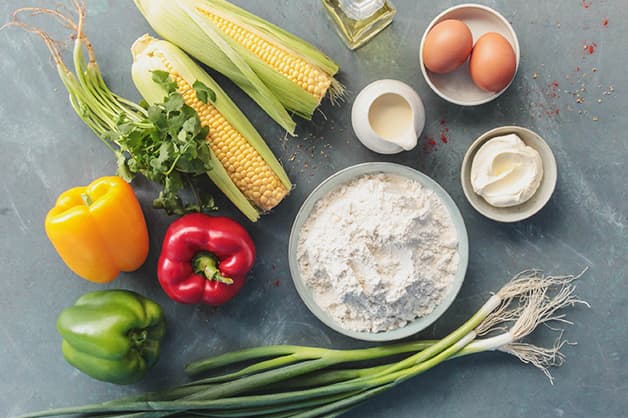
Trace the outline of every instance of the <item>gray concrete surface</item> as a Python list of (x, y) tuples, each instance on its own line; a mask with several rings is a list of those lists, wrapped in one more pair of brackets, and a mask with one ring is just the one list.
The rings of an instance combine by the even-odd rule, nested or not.
[[(155, 267), (164, 231), (172, 219), (150, 208), (155, 188), (140, 178), (133, 184), (145, 210), (151, 236), (151, 252), (143, 268), (103, 287), (75, 278), (58, 257), (44, 234), (43, 219), (60, 191), (115, 172), (112, 156), (74, 114), (47, 52), (39, 39), (11, 27), (0, 32), (0, 133), (2, 148), (0, 163), (0, 416), (11, 416), (42, 408), (97, 401), (186, 381), (181, 366), (200, 357), (263, 344), (290, 343), (342, 348), (366, 346), (335, 333), (314, 318), (299, 298), (291, 282), (286, 257), (289, 227), (302, 201), (319, 182), (341, 168), (364, 161), (393, 161), (417, 168), (435, 179), (449, 192), (462, 211), (470, 237), (470, 265), (462, 291), (451, 309), (420, 338), (441, 337), (475, 311), (489, 294), (520, 270), (535, 267), (557, 274), (590, 270), (578, 285), (578, 294), (591, 303), (591, 309), (579, 308), (568, 312), (574, 323), (564, 335), (579, 345), (566, 347), (567, 365), (554, 371), (554, 386), (537, 370), (499, 352), (449, 362), (382, 395), (349, 413), (347, 417), (523, 417), (616, 418), (628, 416), (628, 311), (626, 215), (628, 211), (626, 182), (628, 82), (626, 51), (628, 3), (620, 0), (518, 1), (496, 0), (482, 2), (499, 10), (514, 24), (521, 44), (521, 66), (513, 86), (497, 101), (473, 109), (447, 104), (428, 89), (417, 66), (419, 38), (431, 18), (456, 2), (395, 0), (399, 13), (393, 25), (356, 53), (346, 49), (335, 34), (318, 1), (236, 1), (242, 5), (322, 47), (342, 65), (340, 78), (350, 91), (344, 104), (333, 108), (327, 101), (312, 122), (298, 121), (298, 138), (285, 140), (280, 128), (228, 81), (217, 77), (268, 141), (296, 185), (286, 201), (255, 225), (246, 222), (223, 197), (218, 198), (222, 213), (243, 221), (257, 243), (259, 258), (248, 283), (236, 300), (220, 309), (173, 304), (156, 282)], [(78, 372), (64, 362), (54, 324), (57, 313), (87, 291), (104, 288), (129, 288), (153, 298), (163, 306), (170, 326), (161, 360), (143, 382), (126, 388), (98, 382)], [(505, 124), (519, 124), (539, 132), (554, 150), (560, 171), (557, 192), (543, 211), (528, 221), (508, 225), (491, 222), (475, 212), (463, 198), (458, 171), (466, 148), (481, 132)], [(428, 120), (420, 148), (395, 156), (379, 156), (363, 148), (354, 137), (349, 124), (350, 104), (361, 87), (378, 78), (397, 78), (415, 87), (425, 102)], [(133, 99), (140, 99), (131, 82), (129, 48), (134, 39), (151, 29), (129, 0), (90, 0), (86, 30), (94, 43), (103, 73), (113, 90)], [(11, 0), (0, 3), (0, 20), (5, 21), (16, 7), (58, 3), (38, 0)], [(550, 345), (554, 335), (543, 329), (533, 340)]]

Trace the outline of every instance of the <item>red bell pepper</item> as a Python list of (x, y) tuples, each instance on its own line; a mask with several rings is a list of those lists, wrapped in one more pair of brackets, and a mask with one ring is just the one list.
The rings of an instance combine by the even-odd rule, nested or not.
[(190, 304), (201, 303), (217, 306), (225, 303), (237, 294), (243, 286), (247, 274), (253, 266), (256, 252), (254, 244), (250, 236), (244, 228), (232, 219), (194, 213), (183, 216), (171, 224), (166, 232), (158, 265), (158, 279), (163, 289), (170, 298), (178, 302)]

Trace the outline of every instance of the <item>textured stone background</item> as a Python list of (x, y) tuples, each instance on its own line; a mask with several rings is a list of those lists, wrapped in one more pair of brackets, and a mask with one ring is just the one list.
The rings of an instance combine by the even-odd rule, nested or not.
[[(218, 198), (222, 213), (243, 221), (258, 245), (259, 258), (250, 280), (236, 300), (220, 309), (178, 305), (168, 300), (155, 280), (155, 266), (164, 232), (171, 219), (149, 207), (156, 188), (139, 179), (133, 184), (144, 207), (151, 234), (151, 253), (143, 269), (124, 275), (106, 287), (135, 289), (163, 305), (170, 327), (162, 358), (143, 383), (124, 388), (94, 381), (64, 363), (54, 323), (58, 312), (85, 292), (102, 288), (74, 277), (57, 256), (42, 230), (45, 214), (61, 191), (115, 171), (112, 156), (74, 114), (46, 51), (39, 39), (11, 27), (0, 32), (0, 74), (4, 82), (0, 91), (0, 280), (3, 286), (0, 295), (0, 416), (11, 416), (42, 408), (95, 401), (186, 381), (181, 369), (184, 363), (208, 355), (262, 344), (291, 343), (343, 348), (367, 345), (336, 334), (313, 317), (299, 298), (291, 282), (286, 256), (290, 224), (304, 198), (319, 182), (339, 169), (364, 161), (394, 161), (419, 169), (436, 180), (449, 192), (462, 211), (470, 237), (470, 265), (462, 291), (451, 309), (419, 338), (441, 337), (475, 311), (490, 293), (522, 269), (537, 267), (552, 273), (577, 273), (587, 266), (591, 269), (578, 285), (578, 293), (591, 303), (591, 309), (579, 308), (568, 313), (574, 322), (565, 335), (579, 345), (566, 348), (568, 363), (554, 372), (554, 386), (537, 370), (503, 354), (493, 353), (452, 361), (398, 387), (346, 415), (353, 417), (623, 417), (628, 409), (627, 260), (626, 216), (628, 212), (626, 180), (628, 83), (626, 53), (628, 2), (616, 0), (513, 1), (499, 0), (482, 2), (501, 11), (517, 30), (521, 47), (521, 66), (515, 82), (500, 99), (478, 108), (463, 108), (446, 103), (429, 90), (418, 69), (418, 42), (424, 28), (436, 14), (457, 2), (394, 0), (399, 12), (393, 25), (362, 49), (350, 53), (335, 34), (318, 1), (242, 1), (236, 2), (320, 46), (341, 64), (340, 78), (349, 90), (346, 102), (337, 108), (325, 103), (312, 122), (298, 121), (298, 138), (285, 140), (280, 128), (227, 80), (216, 77), (254, 123), (286, 167), (296, 187), (288, 199), (254, 226), (246, 222), (225, 199)], [(464, 199), (459, 180), (459, 168), (465, 151), (472, 140), (488, 129), (509, 123), (529, 127), (545, 138), (554, 151), (560, 169), (557, 192), (543, 211), (528, 221), (510, 225), (494, 223), (475, 212)], [(381, 156), (364, 149), (353, 136), (349, 122), (351, 101), (363, 86), (379, 78), (397, 78), (415, 87), (425, 102), (428, 120), (419, 148), (396, 156)], [(129, 48), (134, 39), (151, 29), (129, 0), (91, 0), (86, 30), (95, 45), (102, 71), (113, 90), (134, 100), (139, 98), (131, 81)], [(57, 3), (38, 0), (10, 0), (0, 3), (0, 21), (6, 21), (16, 7)], [(550, 345), (554, 336), (546, 329), (533, 340)]]

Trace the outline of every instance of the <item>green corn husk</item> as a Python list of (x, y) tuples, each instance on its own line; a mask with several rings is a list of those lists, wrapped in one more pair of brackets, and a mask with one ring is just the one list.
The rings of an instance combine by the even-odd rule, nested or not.
[[(153, 72), (157, 70), (168, 71), (164, 61), (155, 54), (160, 54), (171, 66), (189, 85), (193, 85), (195, 81), (200, 81), (215, 93), (215, 99), (210, 103), (255, 149), (278, 178), (287, 195), (292, 186), (287, 174), (270, 149), (258, 132), (223, 90), (213, 79), (182, 51), (171, 43), (144, 35), (135, 42), (131, 49), (133, 57), (132, 78), (139, 92), (149, 104), (162, 101), (166, 93), (166, 89), (153, 81)], [(221, 162), (213, 165), (208, 175), (217, 186), (250, 220), (255, 221), (259, 218), (261, 209), (239, 189)], [(214, 153), (210, 148), (212, 161), (220, 162)]]
[(137, 7), (158, 34), (181, 48), (200, 61), (231, 79), (254, 100), (279, 124), (291, 134), (294, 134), (295, 123), (288, 113), (290, 111), (310, 121), (322, 98), (309, 93), (220, 30), (214, 22), (200, 11), (203, 10), (223, 18), (240, 26), (287, 52), (298, 56), (308, 63), (317, 67), (332, 78), (327, 90), (332, 98), (342, 95), (343, 87), (332, 77), (340, 70), (337, 64), (314, 46), (276, 26), (224, 0), (134, 0)]

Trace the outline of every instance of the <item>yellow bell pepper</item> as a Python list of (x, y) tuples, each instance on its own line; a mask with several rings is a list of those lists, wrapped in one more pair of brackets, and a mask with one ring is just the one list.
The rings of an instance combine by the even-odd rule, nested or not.
[(149, 241), (147, 227), (142, 210), (131, 186), (118, 176), (99, 178), (87, 186), (73, 188), (61, 194), (57, 200), (56, 205), (48, 212), (45, 222), (45, 228), (47, 235), (57, 252), (66, 264), (74, 273), (87, 280), (98, 283), (105, 283), (114, 280), (121, 271), (132, 271), (138, 269), (144, 262), (148, 254)]

